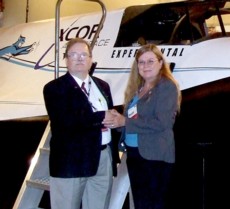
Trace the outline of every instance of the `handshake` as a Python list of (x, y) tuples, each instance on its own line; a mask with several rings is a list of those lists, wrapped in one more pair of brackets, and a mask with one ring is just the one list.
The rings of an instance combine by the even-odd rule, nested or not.
[(125, 126), (125, 117), (116, 110), (115, 109), (111, 109), (111, 110), (106, 111), (104, 120), (102, 122), (103, 125), (108, 128), (115, 128)]

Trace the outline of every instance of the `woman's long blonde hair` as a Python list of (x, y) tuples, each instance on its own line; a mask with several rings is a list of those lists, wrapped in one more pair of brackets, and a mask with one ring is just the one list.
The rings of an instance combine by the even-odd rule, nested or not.
[(179, 86), (177, 82), (174, 78), (171, 71), (169, 64), (166, 61), (162, 53), (155, 44), (148, 44), (143, 46), (137, 51), (131, 70), (127, 86), (125, 91), (124, 100), (124, 107), (126, 108), (128, 104), (137, 93), (144, 84), (144, 79), (140, 76), (138, 68), (138, 63), (139, 57), (145, 53), (150, 51), (154, 53), (159, 61), (162, 60), (162, 66), (160, 70), (158, 75), (158, 79), (155, 80), (153, 86), (155, 86), (162, 76), (172, 81), (177, 86), (178, 92), (178, 111), (180, 110), (181, 96), (181, 91), (179, 90)]

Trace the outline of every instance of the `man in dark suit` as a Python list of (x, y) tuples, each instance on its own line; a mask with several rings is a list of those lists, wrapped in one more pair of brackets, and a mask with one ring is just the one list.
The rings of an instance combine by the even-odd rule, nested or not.
[(67, 68), (67, 73), (45, 85), (43, 91), (45, 103), (51, 124), (50, 159), (49, 163), (50, 169), (50, 187), (51, 209), (78, 209), (82, 206), (83, 209), (107, 209), (109, 205), (113, 176), (116, 176), (116, 165), (119, 161), (117, 146), (113, 145), (111, 130), (110, 128), (105, 128), (102, 124), (102, 120), (114, 117), (109, 110), (113, 108), (113, 103), (109, 85), (104, 81), (88, 74), (92, 64), (92, 52), (88, 43), (82, 39), (76, 38), (69, 41), (66, 48), (65, 57)]

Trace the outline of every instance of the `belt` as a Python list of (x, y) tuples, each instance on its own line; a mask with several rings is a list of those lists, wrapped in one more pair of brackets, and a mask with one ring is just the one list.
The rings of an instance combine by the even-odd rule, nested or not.
[(107, 144), (103, 145), (101, 145), (101, 150), (103, 150), (107, 148)]

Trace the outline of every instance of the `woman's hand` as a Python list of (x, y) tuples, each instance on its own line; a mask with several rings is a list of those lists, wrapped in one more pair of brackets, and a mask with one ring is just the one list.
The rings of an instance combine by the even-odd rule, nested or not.
[(115, 128), (120, 127), (125, 125), (125, 117), (114, 109), (107, 111), (104, 119), (102, 123), (105, 127), (110, 128)]

